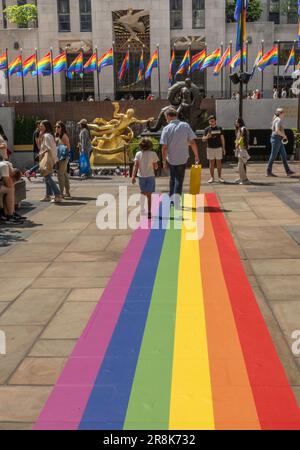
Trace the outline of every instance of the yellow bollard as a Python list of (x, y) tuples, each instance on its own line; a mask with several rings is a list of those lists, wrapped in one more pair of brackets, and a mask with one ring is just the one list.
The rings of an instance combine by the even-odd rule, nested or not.
[(202, 166), (200, 165), (193, 165), (191, 169), (190, 178), (190, 194), (192, 195), (196, 195), (200, 194), (201, 182), (201, 178)]

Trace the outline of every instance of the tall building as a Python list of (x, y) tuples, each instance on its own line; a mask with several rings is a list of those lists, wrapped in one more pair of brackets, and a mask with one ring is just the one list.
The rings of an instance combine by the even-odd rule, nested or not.
[[(123, 0), (27, 0), (0, 0), (0, 31), (1, 53), (7, 46), (10, 60), (19, 54), (21, 47), (25, 59), (37, 48), (39, 57), (43, 56), (52, 46), (54, 55), (67, 48), (69, 62), (79, 50), (83, 47), (85, 60), (92, 54), (93, 48), (98, 47), (99, 56), (115, 43), (115, 73), (119, 68), (130, 43), (130, 69), (121, 84), (117, 80), (111, 67), (105, 68), (100, 75), (100, 84), (101, 98), (115, 95), (119, 98), (130, 90), (135, 96), (143, 95), (144, 91), (158, 94), (159, 88), (157, 69), (153, 71), (151, 81), (136, 83), (141, 50), (143, 48), (146, 62), (159, 43), (161, 93), (165, 97), (169, 86), (168, 76), (170, 56), (174, 44), (176, 49), (176, 62), (179, 63), (189, 45), (193, 54), (204, 48), (205, 42), (210, 52), (222, 44), (224, 49), (232, 40), (235, 47), (235, 38), (236, 24), (227, 22), (226, 17), (225, 0), (131, 0), (127, 2)], [(276, 41), (280, 40), (280, 53), (279, 82), (287, 82), (283, 77), (283, 70), (289, 51), (297, 37), (297, 9), (293, 8), (283, 10), (280, 6), (280, 0), (261, 0), (263, 12), (258, 22), (247, 24), (247, 38), (249, 43), (248, 68), (250, 70), (263, 39), (265, 51), (270, 49)], [(98, 94), (96, 74), (86, 74), (83, 81), (78, 75), (71, 80), (67, 80), (63, 73), (54, 76), (55, 95), (57, 99), (81, 99), (83, 88), (85, 96), (91, 95), (97, 98)], [(38, 23), (33, 23), (27, 28), (19, 28), (9, 23), (2, 11), (10, 4), (36, 3), (38, 8)], [(219, 96), (221, 92), (221, 77), (212, 77), (212, 68), (205, 73), (197, 73), (193, 75), (194, 82), (205, 89), (209, 96)], [(52, 100), (52, 82), (51, 75), (38, 79), (42, 100)], [(24, 79), (26, 99), (33, 100), (37, 97), (37, 79), (28, 76)], [(277, 76), (277, 67), (265, 69), (264, 78), (265, 95), (270, 93)], [(21, 98), (22, 92), (21, 79), (14, 75), (11, 79), (12, 98)], [(229, 93), (229, 72), (227, 68), (224, 72), (224, 95)], [(258, 73), (248, 88), (261, 87), (261, 77)]]

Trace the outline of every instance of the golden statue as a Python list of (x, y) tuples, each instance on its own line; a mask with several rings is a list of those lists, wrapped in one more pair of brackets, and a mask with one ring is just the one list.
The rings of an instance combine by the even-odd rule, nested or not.
[(155, 119), (151, 118), (144, 120), (140, 120), (134, 117), (134, 109), (129, 109), (124, 113), (119, 113), (120, 107), (119, 102), (113, 102), (114, 109), (113, 120), (107, 121), (102, 118), (98, 118), (93, 121), (93, 123), (88, 125), (93, 138), (92, 143), (92, 153), (90, 161), (92, 167), (110, 163), (120, 164), (124, 163), (124, 148), (131, 142), (134, 137), (134, 133), (130, 127), (133, 124), (145, 124)]

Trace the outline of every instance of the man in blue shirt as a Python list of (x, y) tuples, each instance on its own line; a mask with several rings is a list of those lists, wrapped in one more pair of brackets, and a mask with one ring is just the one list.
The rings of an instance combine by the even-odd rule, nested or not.
[(182, 122), (178, 119), (178, 113), (175, 108), (170, 107), (165, 113), (165, 115), (168, 125), (163, 130), (161, 137), (163, 163), (164, 167), (167, 167), (167, 162), (170, 168), (170, 196), (177, 194), (182, 195), (183, 185), (186, 167), (189, 157), (189, 146), (191, 146), (195, 156), (196, 165), (199, 161), (198, 148), (195, 140), (196, 136), (188, 123)]

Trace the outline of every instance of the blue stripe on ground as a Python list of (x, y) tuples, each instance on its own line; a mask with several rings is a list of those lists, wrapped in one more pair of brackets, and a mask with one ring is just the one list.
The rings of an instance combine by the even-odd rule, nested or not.
[(165, 235), (165, 230), (152, 230), (139, 263), (112, 338), (96, 380), (79, 428), (81, 430), (121, 430), (124, 424), (134, 377), (147, 318), (152, 296), (153, 289)]

